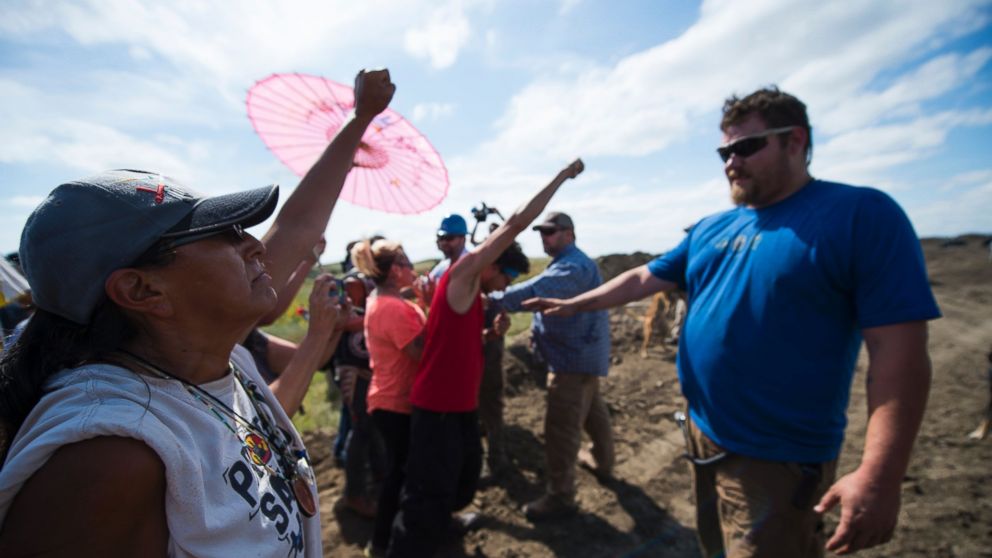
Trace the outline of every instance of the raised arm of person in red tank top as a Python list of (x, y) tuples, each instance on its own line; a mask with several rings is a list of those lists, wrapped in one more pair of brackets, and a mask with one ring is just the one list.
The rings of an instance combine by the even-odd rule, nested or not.
[(447, 296), (448, 302), (452, 309), (461, 314), (468, 311), (480, 291), (480, 275), (485, 267), (494, 263), (500, 256), (529, 225), (540, 215), (559, 188), (567, 179), (574, 178), (584, 170), (584, 165), (581, 159), (577, 159), (568, 166), (560, 171), (555, 178), (518, 209), (477, 247), (471, 252), (460, 257), (448, 272), (450, 275)]

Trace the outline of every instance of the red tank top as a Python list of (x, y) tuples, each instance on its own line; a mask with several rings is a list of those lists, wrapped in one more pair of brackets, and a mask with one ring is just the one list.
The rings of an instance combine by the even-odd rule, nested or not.
[(466, 314), (457, 314), (449, 304), (446, 295), (451, 275), (449, 271), (443, 275), (434, 294), (427, 322), (425, 347), (410, 395), (411, 404), (419, 408), (435, 412), (467, 412), (476, 410), (478, 406), (478, 395), (483, 369), (482, 344), (483, 315), (482, 298), (480, 293)]

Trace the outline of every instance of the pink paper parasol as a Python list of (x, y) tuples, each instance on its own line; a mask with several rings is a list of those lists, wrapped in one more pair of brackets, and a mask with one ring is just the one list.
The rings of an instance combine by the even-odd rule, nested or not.
[[(419, 213), (437, 206), (447, 194), (449, 184), (447, 172), (439, 154), (422, 134), (403, 117), (391, 109), (387, 109), (375, 118), (364, 135), (354, 159), (354, 165), (346, 180), (340, 198), (355, 204), (392, 213)], [(247, 100), (248, 117), (256, 131), (268, 148), (297, 175), (303, 176), (316, 161), (339, 130), (354, 105), (353, 89), (322, 77), (294, 73), (290, 74), (274, 74), (258, 82), (249, 90)]]

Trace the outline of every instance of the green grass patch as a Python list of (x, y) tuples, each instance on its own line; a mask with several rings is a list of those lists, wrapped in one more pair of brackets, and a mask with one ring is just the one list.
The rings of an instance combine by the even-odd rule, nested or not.
[(510, 314), (511, 324), (505, 337), (510, 338), (515, 336), (522, 332), (530, 329), (533, 319), (533, 314), (530, 312), (522, 312)]
[[(318, 430), (336, 431), (338, 424), (340, 405), (340, 394), (336, 387), (329, 388), (326, 373), (319, 371), (314, 374), (303, 402), (304, 412), (299, 412), (291, 418), (298, 431), (303, 432)], [(261, 329), (268, 333), (298, 343), (304, 338), (309, 323), (296, 311), (300, 308), (307, 308), (309, 295), (313, 287), (313, 281), (319, 272), (313, 270), (283, 315), (272, 324)], [(336, 265), (338, 272), (340, 272), (340, 265)]]
[[(303, 402), (303, 412), (299, 412), (291, 418), (298, 431), (303, 432), (322, 430), (336, 431), (338, 426), (340, 407), (340, 392), (334, 384), (328, 381), (327, 374), (319, 370), (314, 376)], [(330, 390), (330, 398), (327, 396)]]

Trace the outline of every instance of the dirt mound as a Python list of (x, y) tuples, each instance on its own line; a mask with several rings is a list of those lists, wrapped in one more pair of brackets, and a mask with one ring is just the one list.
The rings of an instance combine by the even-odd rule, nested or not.
[[(508, 445), (515, 471), (500, 482), (483, 485), (471, 507), (487, 518), (482, 528), (446, 546), (441, 556), (530, 557), (697, 556), (688, 467), (682, 459), (682, 436), (670, 416), (683, 406), (672, 355), (655, 343), (644, 360), (635, 353), (640, 347), (640, 317), (645, 307), (636, 305), (611, 311), (614, 364), (603, 386), (613, 421), (617, 450), (617, 480), (604, 485), (583, 469), (577, 474), (581, 514), (561, 521), (532, 524), (523, 517), (519, 507), (542, 493), (544, 475), (543, 464), (544, 370), (530, 351), (526, 333), (508, 341), (506, 358)], [(929, 239), (922, 241), (932, 284), (944, 317), (931, 324), (930, 346), (934, 375), (929, 405), (904, 486), (899, 527), (891, 544), (857, 554), (868, 557), (992, 556), (992, 438), (979, 443), (966, 437), (978, 422), (989, 397), (984, 358), (992, 340), (992, 267), (985, 235), (968, 235), (951, 239)], [(337, 504), (343, 487), (343, 471), (330, 463), (330, 433), (307, 435), (320, 483), (326, 557), (361, 557), (361, 548), (371, 535), (371, 523), (344, 510)], [(864, 384), (865, 357), (861, 354), (849, 409), (849, 423), (839, 474), (855, 469), (864, 443), (866, 412)], [(650, 260), (649, 254), (609, 255), (598, 260), (605, 279)], [(828, 515), (828, 528), (832, 529), (837, 515)]]
[(620, 274), (628, 270), (645, 264), (657, 256), (642, 252), (636, 252), (632, 254), (613, 254), (599, 257), (595, 260), (600, 271), (603, 281), (606, 282)]

